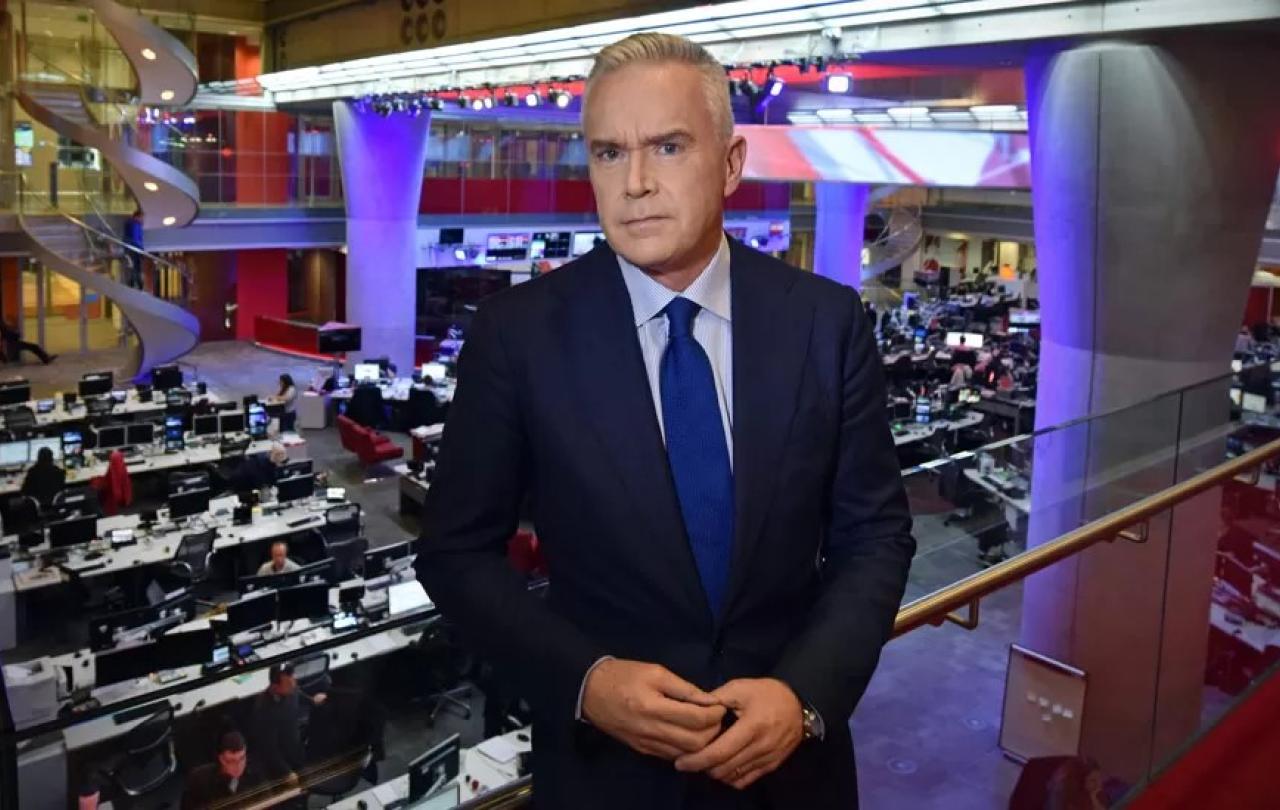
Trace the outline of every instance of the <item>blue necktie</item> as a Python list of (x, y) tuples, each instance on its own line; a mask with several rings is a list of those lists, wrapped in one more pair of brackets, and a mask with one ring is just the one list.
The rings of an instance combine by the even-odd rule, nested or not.
[(700, 307), (688, 299), (674, 298), (664, 310), (669, 323), (668, 342), (660, 364), (660, 387), (667, 454), (689, 542), (712, 614), (718, 619), (727, 587), (734, 528), (733, 478), (712, 367), (708, 356), (692, 335), (692, 325)]

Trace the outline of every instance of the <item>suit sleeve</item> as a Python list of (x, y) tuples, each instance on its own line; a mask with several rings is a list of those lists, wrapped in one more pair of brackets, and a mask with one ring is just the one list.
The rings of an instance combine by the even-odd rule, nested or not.
[(419, 579), (444, 616), (459, 627), (467, 643), (507, 673), (518, 673), (527, 697), (544, 711), (561, 713), (567, 723), (573, 722), (577, 694), (584, 676), (596, 660), (607, 653), (567, 620), (553, 613), (544, 600), (529, 594), (525, 580), (506, 559), (506, 547), (517, 526), (520, 504), (531, 483), (530, 448), (521, 411), (517, 378), (502, 339), (501, 324), (483, 307), (473, 322), (460, 359), (458, 388), (448, 414), (436, 476), (428, 492), (416, 566)]
[(820, 589), (803, 631), (786, 649), (774, 673), (823, 717), (828, 729), (846, 720), (853, 712), (876, 667), (882, 646), (888, 640), (905, 588), (910, 563), (915, 550), (909, 509), (887, 418), (883, 372), (866, 315), (855, 296), (842, 373), (841, 420), (837, 458), (828, 496), (828, 512), (820, 570)]

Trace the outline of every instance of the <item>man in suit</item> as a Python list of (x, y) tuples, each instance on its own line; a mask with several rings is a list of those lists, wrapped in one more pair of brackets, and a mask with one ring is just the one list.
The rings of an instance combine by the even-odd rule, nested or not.
[(182, 794), (181, 806), (183, 810), (207, 810), (211, 808), (228, 808), (247, 805), (265, 798), (262, 790), (264, 783), (257, 771), (249, 762), (247, 748), (243, 737), (238, 731), (228, 731), (220, 735), (216, 761), (195, 768), (187, 775)]
[[(590, 174), (607, 246), (483, 303), (468, 333), (435, 481), (429, 492), (416, 570), (431, 596), (472, 645), (522, 684), (534, 711), (534, 797), (549, 808), (852, 808), (858, 803), (849, 720), (889, 636), (914, 550), (909, 514), (885, 413), (885, 388), (869, 320), (855, 292), (752, 251), (723, 233), (723, 205), (742, 177), (746, 144), (735, 136), (723, 69), (700, 47), (677, 36), (641, 33), (600, 52), (587, 82), (583, 116)], [(545, 603), (533, 598), (502, 556), (527, 492), (551, 584)]]

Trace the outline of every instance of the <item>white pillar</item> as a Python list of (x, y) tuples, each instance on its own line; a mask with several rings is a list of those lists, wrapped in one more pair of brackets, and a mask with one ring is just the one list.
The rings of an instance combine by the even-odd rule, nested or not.
[(814, 273), (832, 279), (856, 289), (861, 289), (861, 263), (869, 186), (863, 184), (832, 182), (816, 182), (815, 187), (815, 216)]

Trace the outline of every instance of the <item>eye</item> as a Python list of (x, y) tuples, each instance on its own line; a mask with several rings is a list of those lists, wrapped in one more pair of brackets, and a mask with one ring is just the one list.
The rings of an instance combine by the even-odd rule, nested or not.
[(598, 150), (596, 154), (597, 160), (604, 162), (613, 162), (619, 157), (620, 151), (615, 148), (605, 148)]
[(681, 145), (674, 142), (666, 142), (659, 145), (659, 154), (667, 156), (672, 156), (680, 153), (681, 149)]

